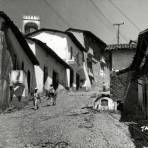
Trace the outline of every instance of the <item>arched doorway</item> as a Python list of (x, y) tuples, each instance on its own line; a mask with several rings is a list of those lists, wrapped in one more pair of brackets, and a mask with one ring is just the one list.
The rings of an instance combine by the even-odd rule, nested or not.
[(39, 29), (38, 28), (38, 27), (36, 23), (35, 23), (29, 22), (31, 23), (27, 23), (24, 28), (24, 30), (26, 34), (29, 33), (33, 32)]
[(101, 106), (108, 106), (108, 100), (106, 99), (102, 99), (101, 102)]

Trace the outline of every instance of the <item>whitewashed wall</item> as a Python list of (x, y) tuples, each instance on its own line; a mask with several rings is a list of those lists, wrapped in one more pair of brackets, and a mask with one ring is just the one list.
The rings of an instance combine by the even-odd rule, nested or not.
[[(52, 84), (52, 82), (53, 70), (59, 74), (59, 89), (65, 89), (63, 88), (67, 87), (67, 81), (66, 68), (59, 62), (53, 57), (48, 54), (38, 45), (29, 40), (27, 40), (28, 43), (31, 49), (35, 51), (35, 54), (37, 58), (38, 59), (40, 64), (39, 66), (35, 66), (35, 76), (37, 84), (37, 88), (38, 88), (40, 93), (42, 93), (45, 87), (46, 90), (50, 89), (49, 88), (50, 84)], [(43, 82), (44, 76), (44, 66), (48, 67), (48, 78), (46, 79), (45, 86)]]
[(58, 54), (62, 59), (66, 60), (68, 55), (67, 54), (68, 51), (67, 42), (66, 36), (61, 33), (57, 33), (59, 34), (52, 32), (43, 32), (39, 33), (32, 37), (35, 38), (47, 44), (50, 48), (54, 50), (54, 52)]
[(29, 91), (33, 91), (34, 87), (35, 89), (36, 84), (35, 77), (34, 66), (27, 55), (26, 54), (20, 45), (18, 41), (11, 30), (9, 29), (7, 33), (7, 40), (9, 43), (8, 48), (13, 51), (13, 57), (16, 54), (18, 65), (19, 69), (21, 69), (22, 63), (23, 61), (24, 65), (24, 73), (25, 71), (26, 75), (29, 70), (31, 75), (30, 80), (30, 88), (31, 90)]
[[(73, 42), (66, 34), (54, 32), (50, 31), (52, 32), (46, 31), (48, 32), (44, 31), (46, 32), (41, 32), (32, 36), (32, 37), (37, 39), (45, 43), (52, 49), (53, 49), (54, 52), (66, 62), (67, 62), (67, 64), (70, 59), (70, 49), (72, 46), (73, 50), (73, 54), (74, 54), (73, 58), (74, 60), (74, 56), (79, 52), (79, 63), (81, 64), (77, 64), (77, 63), (72, 66), (73, 65), (71, 65), (74, 71), (74, 83), (73, 85), (75, 88), (76, 84), (76, 73), (79, 73), (80, 70), (84, 71), (83, 60), (83, 53)], [(80, 77), (83, 77), (81, 78), (86, 79), (85, 73), (84, 75), (81, 75), (80, 73)], [(67, 75), (70, 75), (68, 72)]]

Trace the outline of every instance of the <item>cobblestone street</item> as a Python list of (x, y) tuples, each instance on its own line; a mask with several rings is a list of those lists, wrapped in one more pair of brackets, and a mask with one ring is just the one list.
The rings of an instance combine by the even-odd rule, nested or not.
[(71, 148), (109, 148), (133, 148), (134, 145), (130, 137), (130, 133), (128, 132), (128, 128), (124, 123), (119, 122), (120, 116), (119, 114), (111, 113), (99, 112), (84, 108), (90, 101), (90, 96), (88, 92), (80, 93), (72, 94), (74, 93), (66, 94), (60, 94), (57, 99), (57, 106), (46, 106), (47, 101), (42, 99), (39, 110), (35, 111), (32, 109), (32, 105), (31, 103), (22, 110), (9, 113), (1, 114), (0, 117), (0, 148), (27, 148), (53, 147), (59, 142), (64, 145)]

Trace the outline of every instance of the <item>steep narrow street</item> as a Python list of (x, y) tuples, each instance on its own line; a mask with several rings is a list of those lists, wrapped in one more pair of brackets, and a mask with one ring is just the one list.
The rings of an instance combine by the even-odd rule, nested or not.
[(101, 0), (88, 0), (84, 1), (76, 0), (57, 0), (53, 1), (49, 0), (5, 0), (0, 0), (0, 11), (0, 148), (148, 148), (148, 26), (147, 11), (148, 1), (142, 1), (136, 0), (134, 1), (110, 0), (105, 1)]
[(32, 105), (31, 103), (22, 110), (9, 113), (1, 114), (0, 117), (0, 148), (22, 148), (26, 147), (30, 148), (45, 147), (53, 147), (59, 142), (64, 145), (68, 147), (77, 148), (85, 148), (89, 147), (96, 148), (104, 148), (109, 147), (116, 148), (129, 148), (135, 147), (133, 143), (128, 132), (128, 127), (118, 121), (120, 117), (118, 114), (108, 113), (102, 113), (85, 108), (90, 100), (91, 99), (89, 93), (85, 92), (81, 93), (60, 94), (58, 97), (56, 106), (46, 106), (46, 102), (44, 99), (40, 106), (39, 110), (35, 111), (32, 109)]

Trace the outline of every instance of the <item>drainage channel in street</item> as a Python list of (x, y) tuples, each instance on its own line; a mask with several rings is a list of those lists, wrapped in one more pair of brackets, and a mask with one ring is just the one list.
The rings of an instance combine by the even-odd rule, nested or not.
[(64, 141), (56, 142), (52, 142), (48, 141), (48, 142), (41, 143), (37, 145), (33, 145), (27, 144), (26, 143), (25, 148), (33, 148), (31, 147), (35, 148), (37, 147), (38, 148), (71, 148), (69, 143)]

